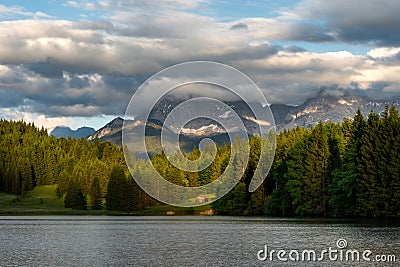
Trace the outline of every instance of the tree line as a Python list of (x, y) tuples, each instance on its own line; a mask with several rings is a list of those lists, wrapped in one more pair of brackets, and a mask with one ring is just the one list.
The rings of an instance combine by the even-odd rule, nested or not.
[[(264, 182), (255, 192), (249, 193), (248, 188), (259, 160), (262, 137), (251, 137), (249, 141), (250, 149), (249, 161), (243, 175), (237, 185), (226, 195), (212, 204), (213, 208), (218, 214), (242, 215), (296, 216), (355, 217), (400, 217), (400, 134), (400, 121), (398, 112), (393, 105), (387, 107), (381, 116), (372, 112), (365, 119), (359, 110), (353, 119), (347, 119), (340, 123), (322, 122), (308, 129), (299, 127), (291, 130), (285, 130), (276, 136), (276, 152), (271, 169)], [(65, 207), (77, 209), (101, 209), (142, 212), (148, 206), (163, 205), (142, 191), (132, 178), (127, 169), (122, 149), (109, 143), (97, 140), (90, 142), (84, 139), (60, 138), (50, 137), (44, 129), (39, 129), (32, 124), (21, 121), (15, 122), (0, 120), (0, 191), (24, 195), (38, 185), (57, 184), (57, 196), (64, 199)], [(231, 154), (231, 146), (227, 144), (218, 147), (214, 160), (208, 167), (198, 172), (183, 171), (173, 166), (164, 153), (155, 155), (150, 162), (133, 157), (129, 159), (135, 176), (147, 174), (152, 166), (167, 180), (178, 185), (195, 187), (207, 184), (218, 178), (227, 168)], [(198, 159), (201, 153), (197, 147), (184, 155), (191, 160)], [(234, 167), (229, 174), (235, 177), (241, 174)], [(160, 193), (171, 193), (168, 188), (159, 188)], [(244, 159), (234, 158), (234, 165)]]
[[(141, 207), (132, 201), (120, 206), (112, 204), (115, 198), (135, 199), (131, 195), (138, 195), (138, 187), (133, 185), (133, 179), (129, 179), (125, 161), (121, 148), (106, 142), (101, 142), (97, 140), (90, 142), (84, 139), (60, 138), (49, 136), (46, 130), (37, 128), (34, 124), (21, 121), (12, 121), (0, 120), (0, 191), (24, 196), (37, 185), (57, 185), (56, 190), (57, 197), (64, 198), (65, 207), (76, 209), (86, 209), (89, 205), (90, 209), (102, 209), (104, 200), (108, 196), (106, 206), (109, 210), (133, 211)], [(121, 191), (116, 194), (113, 181), (120, 183), (126, 183), (121, 187), (126, 187), (125, 193)]]
[(215, 209), (219, 214), (245, 215), (306, 216), (345, 217), (400, 217), (400, 121), (398, 112), (393, 104), (390, 108), (388, 105), (381, 116), (373, 112), (365, 119), (359, 109), (353, 120), (347, 119), (342, 123), (321, 122), (309, 129), (299, 127), (291, 130), (285, 130), (277, 136), (277, 142), (276, 153), (272, 167), (263, 185), (253, 193), (248, 193), (247, 190), (252, 171), (249, 167), (241, 181), (230, 193), (214, 204)]

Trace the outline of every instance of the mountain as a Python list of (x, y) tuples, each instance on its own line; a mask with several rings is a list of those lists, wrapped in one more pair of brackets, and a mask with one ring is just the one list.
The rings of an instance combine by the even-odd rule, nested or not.
[(295, 106), (283, 104), (272, 104), (271, 103), (270, 108), (274, 116), (275, 126), (276, 124), (277, 129), (280, 129), (285, 127), (288, 122), (287, 120), (287, 116), (289, 113), (294, 107)]
[[(158, 154), (162, 152), (161, 139), (160, 139), (162, 127), (156, 120), (149, 120), (146, 124), (145, 128), (146, 134), (146, 151), (135, 150), (136, 155), (139, 157), (145, 153), (152, 155)], [(122, 128), (124, 121), (122, 118), (116, 118), (87, 138), (90, 142), (97, 138), (102, 141), (106, 141), (120, 146), (122, 142)], [(191, 151), (205, 136), (200, 134), (183, 133), (180, 137), (179, 143), (181, 148), (185, 151)], [(125, 127), (129, 130), (129, 134), (125, 137), (129, 139), (130, 135), (140, 135), (142, 128), (138, 126), (143, 126), (144, 121), (138, 120), (130, 120), (125, 122)], [(207, 137), (212, 137), (213, 140), (220, 145), (228, 142), (229, 138), (226, 133), (217, 133), (209, 131)], [(172, 131), (165, 127), (164, 134), (166, 135), (167, 145), (171, 145), (174, 141)], [(208, 129), (199, 129), (203, 131)]]
[[(175, 134), (179, 133), (179, 140), (181, 148), (185, 151), (191, 151), (193, 147), (198, 145), (200, 141), (206, 137), (210, 138), (219, 145), (230, 142), (228, 132), (235, 134), (243, 133), (233, 121), (233, 113), (238, 114), (246, 129), (246, 132), (250, 135), (259, 135), (260, 129), (257, 124), (270, 125), (270, 122), (256, 120), (249, 107), (242, 101), (231, 101), (225, 103), (229, 108), (218, 105), (211, 106), (209, 111), (218, 121), (203, 117), (194, 119), (185, 124), (183, 128), (175, 128), (173, 124), (167, 125), (166, 119), (173, 109), (177, 108), (178, 112), (173, 120), (178, 121), (187, 117), (192, 119), (204, 109), (203, 103), (195, 101), (189, 105), (191, 109), (187, 110), (177, 106), (187, 99), (184, 99), (173, 96), (167, 96), (157, 103), (151, 111), (147, 119), (143, 114), (135, 117), (136, 120), (125, 122), (125, 126), (129, 128), (131, 134), (140, 134), (138, 126), (143, 126), (146, 122), (146, 138), (152, 146), (147, 148), (152, 153), (160, 153), (162, 150), (160, 140), (162, 126), (166, 135), (168, 144), (173, 144)], [(121, 118), (116, 118), (87, 138), (90, 140), (98, 139), (120, 145), (122, 140), (122, 126), (125, 121)], [(265, 108), (259, 104), (254, 107), (256, 110)], [(225, 130), (221, 124), (227, 125), (232, 128)], [(134, 151), (138, 154), (145, 153), (145, 151)], [(268, 119), (272, 122), (272, 116)]]
[[(302, 104), (297, 106), (282, 104), (271, 104), (270, 106), (278, 131), (298, 127), (310, 127), (315, 125), (320, 121), (342, 122), (345, 118), (353, 118), (359, 108), (366, 117), (372, 109), (379, 114), (383, 112), (386, 104), (394, 103), (400, 109), (400, 99), (390, 100), (374, 100), (366, 96), (360, 95), (353, 95), (341, 90), (321, 90), (316, 96), (307, 100)], [(182, 149), (187, 151), (192, 149), (202, 139), (209, 137), (219, 144), (226, 143), (229, 141), (229, 137), (222, 125), (214, 120), (206, 118), (199, 118), (189, 121), (182, 129), (176, 129), (172, 126), (166, 125), (164, 127), (167, 133), (180, 132), (180, 144)], [(175, 107), (177, 107), (183, 100), (174, 96), (169, 96), (164, 98), (155, 105), (150, 114), (146, 124), (146, 135), (147, 141), (151, 143), (150, 153), (157, 153), (161, 152), (160, 137), (162, 128), (167, 117)], [(268, 125), (269, 121), (261, 121), (256, 119), (246, 103), (239, 101), (225, 102), (241, 119), (249, 135), (259, 135), (259, 125)], [(119, 145), (121, 144), (122, 128), (124, 121), (122, 118), (118, 117), (88, 137), (88, 141), (97, 138)], [(145, 119), (143, 115), (139, 115), (133, 120), (125, 124), (130, 128), (132, 134), (138, 134), (139, 125), (144, 125)], [(216, 107), (212, 112), (221, 121), (227, 121), (232, 117), (231, 110), (221, 109)], [(189, 111), (188, 110), (176, 113), (191, 116), (190, 111), (194, 114), (204, 107), (200, 104), (193, 103)], [(264, 108), (259, 104), (254, 107), (259, 110)], [(235, 132), (236, 128), (227, 129), (228, 132)], [(144, 151), (135, 151), (138, 153), (144, 153)]]
[[(117, 117), (98, 130), (93, 133), (89, 136), (88, 135), (88, 140), (93, 140), (96, 138), (101, 139), (106, 136), (107, 136), (108, 139), (112, 139), (114, 134), (117, 132), (120, 132), (122, 128), (124, 120), (122, 118), (118, 117)], [(120, 144), (122, 142), (120, 141), (119, 141)], [(113, 143), (117, 143), (117, 142), (113, 142)]]
[(90, 127), (83, 127), (79, 128), (76, 130), (72, 130), (71, 128), (64, 126), (57, 126), (51, 131), (50, 135), (54, 136), (58, 138), (65, 137), (63, 138), (73, 137), (71, 138), (76, 138), (78, 139), (83, 137), (86, 138), (91, 135), (95, 132), (95, 129), (94, 129)]
[[(250, 108), (244, 101), (238, 100), (223, 102), (230, 108), (225, 108), (221, 106), (211, 106), (209, 113), (226, 125), (233, 125), (233, 113), (238, 114), (246, 129), (250, 135), (259, 135), (258, 124), (271, 124), (272, 120), (272, 116), (266, 118), (270, 122), (257, 120)], [(181, 134), (188, 135), (204, 136), (212, 133), (217, 134), (226, 132), (219, 122), (208, 118), (195, 118), (184, 125), (183, 129), (174, 129), (170, 128), (170, 130), (175, 132), (181, 130)], [(162, 126), (168, 115), (170, 115), (171, 111), (184, 101), (189, 99), (185, 99), (170, 95), (161, 99), (150, 112), (148, 120)], [(181, 113), (179, 109), (178, 109), (176, 121), (178, 121), (184, 117), (194, 118), (198, 113), (199, 115), (204, 108), (203, 103), (194, 101), (190, 105), (190, 109), (186, 110), (182, 108)], [(256, 112), (261, 112), (265, 108), (259, 103), (252, 104), (252, 105)], [(145, 121), (146, 119), (143, 115), (139, 115), (136, 119), (137, 120)], [(238, 129), (232, 128), (226, 130), (229, 132), (234, 132)]]
[[(400, 106), (400, 99), (382, 100), (374, 100), (366, 96), (360, 95), (352, 95), (346, 92), (338, 93), (331, 94), (325, 91), (321, 91), (316, 97), (307, 100), (302, 105), (290, 108), (288, 113), (286, 114), (285, 121), (286, 125), (282, 128), (289, 129), (299, 126), (308, 128), (315, 125), (320, 121), (341, 122), (346, 118), (353, 118), (359, 108), (365, 117), (367, 117), (371, 110), (380, 115), (384, 110), (386, 105), (393, 103), (398, 109)], [(283, 113), (278, 116), (283, 116)]]

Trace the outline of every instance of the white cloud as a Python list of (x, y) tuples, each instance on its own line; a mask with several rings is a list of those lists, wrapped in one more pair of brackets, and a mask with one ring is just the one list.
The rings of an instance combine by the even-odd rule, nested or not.
[(12, 120), (16, 121), (21, 120), (28, 122), (34, 123), (36, 127), (42, 127), (47, 128), (49, 132), (57, 126), (64, 125), (70, 125), (73, 123), (74, 119), (70, 117), (47, 117), (46, 115), (23, 111), (13, 108), (0, 108), (0, 117), (5, 118), (8, 120)]
[(52, 16), (40, 11), (38, 11), (34, 13), (33, 17), (36, 19), (50, 19), (55, 17), (53, 16)]
[(400, 54), (400, 47), (380, 47), (382, 48), (377, 48), (372, 50), (367, 53), (370, 57), (378, 59), (384, 58), (388, 58), (398, 55), (396, 54)]
[(11, 17), (15, 15), (28, 16), (33, 16), (33, 13), (31, 12), (26, 11), (24, 8), (16, 6), (8, 7), (0, 4), (0, 16)]
[(79, 4), (75, 1), (67, 1), (64, 5), (77, 8), (79, 7)]

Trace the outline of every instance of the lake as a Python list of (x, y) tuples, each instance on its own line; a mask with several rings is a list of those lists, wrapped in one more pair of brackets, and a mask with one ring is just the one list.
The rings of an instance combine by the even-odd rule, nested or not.
[[(340, 220), (296, 219), (278, 219), (251, 217), (193, 216), (116, 217), (99, 216), (9, 216), (0, 218), (0, 266), (178, 266), (319, 266), (323, 265), (328, 266), (393, 266), (400, 265), (400, 226), (398, 221), (357, 222)], [(356, 250), (361, 259), (363, 255), (372, 262), (366, 262), (364, 258), (355, 262), (357, 254), (353, 254), (347, 250)], [(383, 264), (377, 260), (386, 260)], [(313, 254), (310, 250), (315, 251), (315, 260)]]

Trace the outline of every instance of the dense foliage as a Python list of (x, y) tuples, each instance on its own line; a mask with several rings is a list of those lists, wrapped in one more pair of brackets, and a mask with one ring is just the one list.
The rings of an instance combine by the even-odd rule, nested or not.
[(87, 195), (91, 196), (91, 208), (98, 209), (102, 206), (102, 201), (106, 196), (109, 177), (112, 169), (116, 166), (125, 166), (125, 161), (121, 149), (108, 143), (96, 141), (92, 142), (82, 139), (62, 138), (58, 139), (48, 135), (44, 129), (40, 130), (33, 125), (21, 121), (12, 122), (0, 120), (0, 191), (23, 195), (37, 185), (44, 185), (57, 184), (57, 195), (64, 198), (65, 206), (77, 209), (85, 209), (87, 205)]
[[(254, 192), (248, 193), (248, 188), (259, 158), (261, 140), (258, 136), (250, 138), (250, 149), (249, 162), (242, 178), (231, 192), (212, 204), (217, 214), (246, 215), (302, 216), (319, 216), (396, 217), (400, 216), (400, 120), (397, 109), (393, 106), (387, 108), (381, 116), (371, 112), (366, 120), (359, 111), (353, 120), (348, 119), (339, 124), (321, 122), (311, 129), (299, 128), (282, 131), (277, 137), (276, 155), (271, 169), (263, 185)], [(161, 204), (144, 193), (129, 175), (121, 149), (105, 142), (50, 137), (45, 130), (23, 122), (12, 122), (1, 120), (0, 125), (0, 191), (24, 195), (37, 185), (57, 184), (57, 195), (64, 198), (65, 207), (79, 209), (102, 209), (126, 211), (143, 211), (145, 207)], [(200, 172), (186, 172), (175, 168), (164, 154), (155, 155), (150, 162), (131, 158), (135, 176), (148, 172), (151, 164), (168, 180), (181, 186), (200, 186), (216, 180), (225, 170), (231, 155), (230, 146), (224, 145), (218, 148), (216, 156), (212, 164)], [(185, 156), (191, 160), (199, 158), (200, 151), (196, 148)], [(169, 188), (159, 188), (167, 193)], [(233, 168), (232, 176), (238, 175)]]
[(281, 216), (321, 216), (354, 217), (400, 217), (400, 121), (398, 112), (393, 105), (390, 109), (388, 105), (381, 117), (371, 111), (366, 121), (359, 110), (353, 120), (346, 119), (342, 124), (321, 123), (310, 129), (298, 128), (280, 133), (277, 138), (277, 148), (273, 165), (262, 187), (252, 193), (248, 193), (246, 189), (249, 183), (246, 177), (251, 177), (252, 173), (248, 168), (246, 175), (231, 193), (215, 203), (215, 210), (221, 214), (261, 214)]

